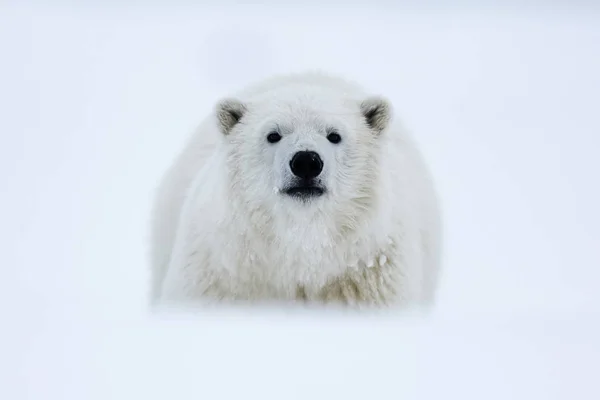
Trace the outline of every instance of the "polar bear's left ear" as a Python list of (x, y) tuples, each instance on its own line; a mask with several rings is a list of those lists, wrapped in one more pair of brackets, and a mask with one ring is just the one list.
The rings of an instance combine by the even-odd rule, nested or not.
[(389, 124), (392, 114), (392, 107), (388, 100), (379, 96), (373, 96), (363, 100), (360, 105), (361, 112), (365, 119), (368, 126), (377, 134), (381, 133)]
[(220, 130), (224, 135), (228, 135), (236, 124), (237, 125), (247, 111), (247, 106), (237, 99), (227, 98), (227, 99), (220, 100), (216, 106), (216, 114)]

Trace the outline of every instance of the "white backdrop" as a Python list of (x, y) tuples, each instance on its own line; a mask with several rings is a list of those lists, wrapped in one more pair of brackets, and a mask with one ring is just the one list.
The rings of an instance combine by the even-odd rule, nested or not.
[[(319, 6), (270, 7), (163, 5), (52, 4), (14, 1), (0, 4), (0, 236), (2, 240), (0, 290), (3, 325), (0, 352), (0, 399), (127, 399), (198, 398), (215, 399), (377, 398), (401, 399), (597, 399), (600, 347), (600, 211), (600, 137), (600, 12), (585, 4), (557, 7), (469, 7), (389, 8), (383, 1), (366, 6)], [(442, 196), (445, 219), (445, 266), (436, 313), (428, 318), (396, 315), (354, 316), (316, 310), (223, 310), (163, 319), (147, 316), (145, 295), (148, 276), (146, 255), (147, 221), (153, 186), (191, 131), (219, 97), (251, 81), (279, 72), (297, 71), (317, 67), (349, 77), (392, 99), (397, 113), (414, 134), (429, 161)]]

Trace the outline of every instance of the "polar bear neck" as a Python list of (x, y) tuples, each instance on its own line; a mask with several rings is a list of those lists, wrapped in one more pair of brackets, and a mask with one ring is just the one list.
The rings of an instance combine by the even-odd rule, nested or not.
[(230, 229), (235, 229), (236, 235), (229, 236), (235, 238), (237, 253), (245, 256), (236, 262), (242, 273), (267, 275), (274, 281), (285, 285), (304, 284), (324, 284), (333, 277), (341, 275), (350, 267), (370, 258), (389, 241), (386, 213), (381, 210), (382, 205), (376, 197), (368, 199), (364, 198), (350, 202), (344, 208), (336, 203), (336, 211), (326, 207), (316, 208), (304, 213), (279, 212), (272, 208), (261, 207), (247, 208), (249, 204), (240, 202), (234, 206), (247, 209), (242, 218), (229, 221)]
[(378, 223), (381, 216), (382, 201), (377, 197), (378, 191), (371, 187), (370, 195), (352, 199), (343, 203), (339, 201), (334, 202), (327, 200), (320, 204), (312, 205), (298, 204), (296, 209), (287, 202), (283, 202), (274, 206), (260, 203), (250, 203), (242, 197), (230, 198), (232, 205), (242, 212), (235, 213), (238, 227), (243, 226), (245, 233), (253, 237), (261, 238), (265, 241), (276, 243), (281, 240), (287, 243), (297, 243), (302, 244), (311, 242), (334, 246), (345, 242), (359, 233), (363, 235)]

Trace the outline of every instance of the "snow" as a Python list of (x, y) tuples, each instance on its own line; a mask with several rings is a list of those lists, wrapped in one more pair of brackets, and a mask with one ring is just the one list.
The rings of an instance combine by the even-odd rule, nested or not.
[[(600, 13), (589, 4), (555, 2), (543, 9), (529, 6), (443, 7), (441, 3), (385, 9), (382, 1), (368, 6), (297, 6), (293, 7), (193, 6), (183, 3), (137, 5), (10, 2), (0, 4), (0, 154), (2, 269), (0, 309), (4, 322), (0, 337), (0, 399), (151, 399), (178, 398), (237, 399), (363, 398), (418, 399), (600, 399), (597, 382), (600, 354), (600, 233), (599, 190)], [(146, 310), (148, 272), (146, 256), (147, 222), (153, 185), (189, 133), (219, 97), (248, 82), (277, 72), (298, 71), (315, 66), (353, 78), (390, 98), (430, 162), (444, 202), (445, 232), (445, 263), (437, 308), (432, 315), (385, 313), (357, 315), (330, 309), (210, 309), (192, 313), (149, 315)]]

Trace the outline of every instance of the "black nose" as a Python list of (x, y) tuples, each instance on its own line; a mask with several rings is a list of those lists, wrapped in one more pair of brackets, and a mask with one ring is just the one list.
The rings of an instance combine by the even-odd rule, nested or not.
[(322, 171), (323, 167), (323, 163), (319, 155), (313, 151), (300, 151), (295, 154), (290, 162), (290, 167), (294, 175), (303, 179), (311, 179), (317, 177)]

